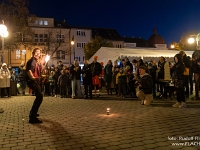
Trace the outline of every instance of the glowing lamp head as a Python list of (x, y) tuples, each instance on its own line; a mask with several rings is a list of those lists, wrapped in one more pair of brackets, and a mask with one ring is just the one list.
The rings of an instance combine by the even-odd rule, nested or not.
[(193, 44), (195, 41), (195, 39), (193, 38), (189, 38), (188, 41), (189, 44)]
[(176, 47), (172, 44), (171, 47), (173, 49)]
[(45, 60), (47, 63), (49, 61), (50, 57), (49, 55), (46, 55)]
[(74, 45), (74, 41), (71, 41), (71, 45)]
[(107, 111), (107, 115), (110, 115), (110, 108), (107, 108), (107, 109), (106, 113)]

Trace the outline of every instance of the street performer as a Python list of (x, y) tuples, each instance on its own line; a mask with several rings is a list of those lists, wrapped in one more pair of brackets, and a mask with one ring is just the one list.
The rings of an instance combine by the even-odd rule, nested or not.
[(32, 56), (28, 61), (26, 65), (26, 70), (27, 74), (26, 76), (27, 84), (29, 88), (35, 91), (35, 93), (36, 97), (32, 107), (30, 111), (29, 118), (29, 123), (33, 124), (36, 123), (42, 123), (42, 121), (37, 118), (40, 115), (38, 114), (37, 113), (39, 108), (43, 100), (43, 95), (41, 89), (41, 84), (40, 79), (42, 67), (39, 63), (40, 53), (40, 49), (38, 48), (34, 48), (32, 54)]

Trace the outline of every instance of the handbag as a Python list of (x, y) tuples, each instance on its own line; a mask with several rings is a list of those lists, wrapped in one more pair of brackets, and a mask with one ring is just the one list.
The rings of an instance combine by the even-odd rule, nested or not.
[(183, 80), (181, 80), (175, 79), (174, 86), (176, 88), (183, 88), (184, 86), (183, 87), (184, 83), (183, 85)]
[(182, 74), (186, 75), (189, 75), (189, 68), (185, 67), (184, 73)]

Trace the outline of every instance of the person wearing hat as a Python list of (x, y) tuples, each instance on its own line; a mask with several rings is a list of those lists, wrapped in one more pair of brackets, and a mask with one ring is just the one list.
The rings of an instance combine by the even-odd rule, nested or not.
[(140, 74), (139, 78), (140, 78), (138, 83), (139, 89), (139, 90), (136, 95), (137, 95), (137, 97), (141, 100), (141, 104), (144, 105), (150, 105), (153, 99), (152, 92), (153, 81), (151, 76), (147, 73), (148, 71), (148, 69), (144, 66), (140, 66), (139, 69), (139, 74)]
[(92, 80), (94, 92), (95, 95), (98, 94), (99, 84), (100, 86), (99, 75), (100, 75), (102, 71), (102, 67), (100, 63), (98, 61), (97, 63), (98, 56), (94, 56), (93, 61), (91, 64), (91, 70), (92, 76)]
[(1, 98), (3, 98), (5, 93), (5, 88), (7, 92), (7, 96), (10, 97), (11, 97), (10, 94), (10, 81), (11, 75), (9, 69), (7, 68), (7, 64), (5, 63), (3, 63), (1, 68), (0, 71), (0, 81), (1, 85), (0, 83), (1, 93)]

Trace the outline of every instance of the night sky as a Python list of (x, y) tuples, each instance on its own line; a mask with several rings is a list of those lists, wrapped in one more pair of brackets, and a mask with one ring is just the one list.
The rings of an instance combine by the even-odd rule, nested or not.
[(147, 39), (153, 34), (153, 29), (155, 25), (158, 34), (162, 36), (167, 44), (169, 44), (176, 40), (178, 43), (182, 35), (193, 34), (200, 32), (200, 0), (29, 0), (29, 7), (30, 13), (37, 15), (39, 17), (52, 17), (56, 20), (60, 20), (65, 19), (69, 25), (80, 26), (98, 27), (109, 28), (115, 28), (121, 36), (132, 37), (141, 37)]

